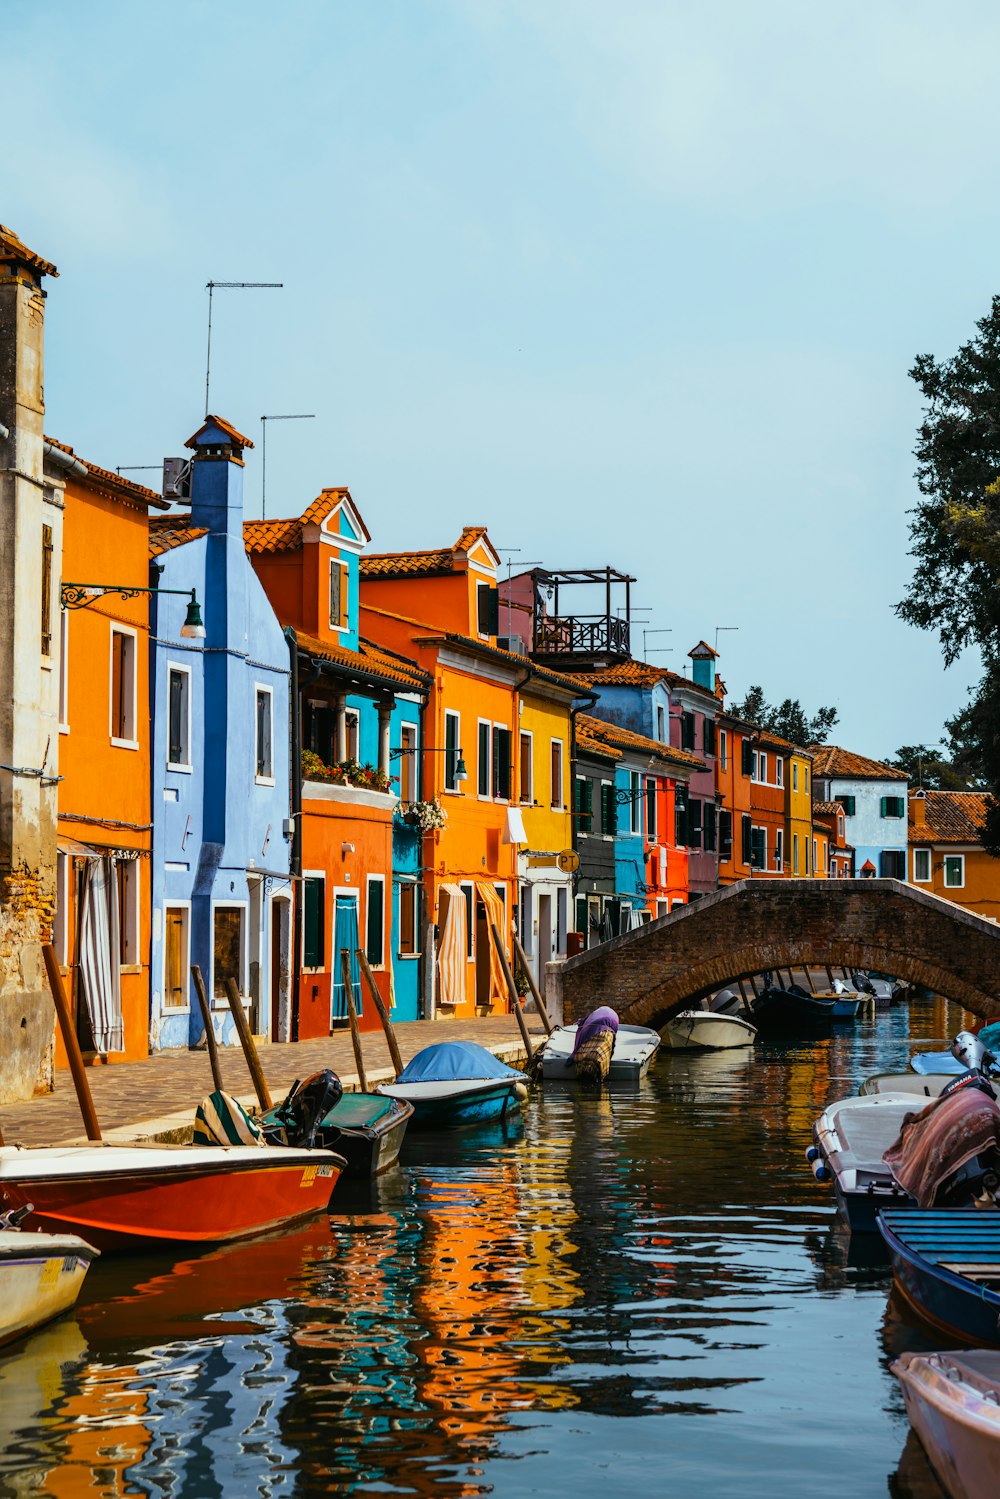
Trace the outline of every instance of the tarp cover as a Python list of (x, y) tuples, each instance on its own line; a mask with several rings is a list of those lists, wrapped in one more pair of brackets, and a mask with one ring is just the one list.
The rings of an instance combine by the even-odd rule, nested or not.
[(485, 1048), (470, 1042), (446, 1042), (429, 1046), (417, 1054), (398, 1076), (398, 1082), (420, 1082), (465, 1080), (512, 1077), (521, 1078), (525, 1075), (508, 1066)]

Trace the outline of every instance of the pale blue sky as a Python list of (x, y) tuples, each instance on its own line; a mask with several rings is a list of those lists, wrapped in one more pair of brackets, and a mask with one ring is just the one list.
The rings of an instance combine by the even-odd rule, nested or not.
[[(937, 732), (976, 676), (974, 661), (943, 672), (936, 642), (896, 622), (891, 607), (907, 584), (906, 510), (914, 501), (912, 445), (920, 404), (906, 373), (916, 352), (952, 353), (1000, 288), (994, 62), (1000, 53), (1000, 10), (987, 3), (694, 4), (671, 0), (367, 0), (148, 4), (41, 0), (31, 10), (3, 0), (7, 144), (0, 167), (0, 217), (61, 269), (48, 298), (47, 431), (109, 468), (177, 453), (203, 413), (207, 279), (283, 280), (284, 291), (217, 293), (211, 406), (257, 440), (261, 413), (316, 411), (317, 421), (269, 429), (268, 514), (300, 513), (323, 485), (349, 483), (379, 549), (448, 544), (464, 523), (488, 523), (494, 543), (548, 566), (614, 565), (639, 575), (635, 596), (674, 653), (651, 657), (679, 669), (689, 646), (724, 624), (722, 671), (734, 695), (759, 680), (770, 696), (838, 704), (838, 740), (875, 756)], [(259, 513), (260, 467), (251, 454), (248, 514)]]

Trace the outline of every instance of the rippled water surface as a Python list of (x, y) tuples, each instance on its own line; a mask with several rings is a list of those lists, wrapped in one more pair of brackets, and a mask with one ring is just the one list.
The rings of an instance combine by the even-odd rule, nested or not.
[(103, 1496), (162, 1494), (198, 1499), (338, 1493), (466, 1495), (658, 1494), (685, 1499), (941, 1498), (907, 1423), (889, 1362), (902, 1348), (935, 1345), (887, 1299), (891, 1277), (874, 1256), (849, 1247), (826, 1189), (815, 1184), (802, 1158), (816, 1113), (874, 1071), (893, 1070), (961, 1027), (961, 1012), (940, 1002), (914, 1002), (810, 1045), (762, 1044), (755, 1053), (660, 1057), (639, 1088), (593, 1096), (562, 1088), (535, 1091), (519, 1125), (409, 1140), (402, 1165), (370, 1190), (337, 1190), (333, 1216), (286, 1234), (188, 1259), (103, 1260), (92, 1269), (76, 1312), (0, 1359), (0, 1490), (4, 1495)]

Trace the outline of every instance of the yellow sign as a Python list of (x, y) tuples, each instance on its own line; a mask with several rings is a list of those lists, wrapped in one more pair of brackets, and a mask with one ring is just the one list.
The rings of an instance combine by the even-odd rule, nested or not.
[(304, 1168), (299, 1187), (304, 1188), (312, 1186), (317, 1176), (318, 1167), (314, 1165)]

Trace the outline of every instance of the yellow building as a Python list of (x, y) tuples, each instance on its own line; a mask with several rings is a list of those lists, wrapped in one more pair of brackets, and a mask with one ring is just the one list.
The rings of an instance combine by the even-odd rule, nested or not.
[(570, 762), (572, 754), (572, 705), (580, 690), (555, 673), (535, 665), (531, 679), (521, 687), (517, 753), (518, 801), (526, 841), (518, 847), (519, 914), (518, 932), (532, 971), (543, 989), (546, 962), (565, 956), (572, 904), (572, 862), (573, 836), (570, 788)]
[(786, 830), (787, 870), (791, 877), (811, 877), (818, 872), (813, 857), (812, 756), (800, 748), (789, 746), (785, 806)]

